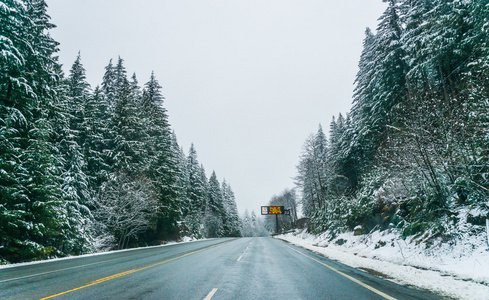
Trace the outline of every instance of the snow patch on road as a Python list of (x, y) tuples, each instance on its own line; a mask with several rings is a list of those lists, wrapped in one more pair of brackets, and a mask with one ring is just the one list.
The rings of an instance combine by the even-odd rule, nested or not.
[(334, 238), (326, 233), (318, 236), (310, 234), (303, 230), (298, 230), (294, 232), (275, 237), (313, 251), (329, 258), (359, 269), (369, 270), (383, 274), (386, 278), (404, 285), (410, 285), (435, 292), (439, 294), (457, 299), (489, 299), (489, 250), (486, 242), (467, 236), (462, 240), (449, 244), (438, 242), (407, 239), (402, 239), (396, 230), (378, 231), (365, 235), (356, 236), (352, 233), (343, 233)]

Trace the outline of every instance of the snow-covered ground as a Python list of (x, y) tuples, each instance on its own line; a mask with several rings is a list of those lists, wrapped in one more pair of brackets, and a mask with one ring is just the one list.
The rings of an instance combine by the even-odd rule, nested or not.
[(419, 238), (415, 240), (408, 239), (403, 240), (396, 231), (379, 231), (366, 235), (355, 236), (351, 233), (344, 233), (333, 239), (327, 234), (317, 236), (309, 234), (303, 230), (298, 230), (294, 232), (275, 237), (310, 250), (329, 258), (359, 269), (376, 271), (381, 273), (391, 280), (404, 285), (411, 285), (457, 299), (489, 299), (489, 248), (486, 239), (478, 237), (466, 237), (459, 242), (451, 245), (439, 242), (425, 241)]

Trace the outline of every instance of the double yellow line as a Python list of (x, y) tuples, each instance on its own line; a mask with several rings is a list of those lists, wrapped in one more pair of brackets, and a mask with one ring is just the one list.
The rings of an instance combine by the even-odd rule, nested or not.
[(79, 290), (105, 282), (118, 278), (137, 272), (154, 267), (160, 265), (182, 258), (199, 252), (212, 248), (224, 243), (228, 243), (226, 242), (219, 243), (196, 251), (190, 252), (180, 256), (170, 259), (154, 264), (139, 269), (135, 269), (120, 273), (110, 276), (93, 281), (88, 284), (66, 291), (57, 294), (42, 298), (39, 300), (49, 299), (53, 298), (73, 292)]

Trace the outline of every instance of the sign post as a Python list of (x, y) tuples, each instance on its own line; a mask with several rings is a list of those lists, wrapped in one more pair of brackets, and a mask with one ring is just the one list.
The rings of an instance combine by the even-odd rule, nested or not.
[(273, 215), (274, 213), (276, 220), (276, 231), (274, 231), (278, 234), (279, 233), (278, 216), (280, 214), (287, 214), (288, 211), (290, 215), (290, 211), (289, 210), (285, 210), (285, 207), (283, 206), (261, 206), (261, 214), (264, 215)]

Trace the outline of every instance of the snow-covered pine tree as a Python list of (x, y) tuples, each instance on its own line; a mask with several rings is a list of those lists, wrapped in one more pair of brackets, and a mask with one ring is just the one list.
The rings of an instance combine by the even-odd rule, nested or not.
[(71, 100), (70, 113), (71, 117), (70, 124), (71, 129), (76, 130), (80, 130), (80, 126), (83, 122), (85, 106), (90, 93), (90, 86), (86, 79), (86, 72), (81, 62), (81, 55), (79, 51), (76, 59), (71, 68), (69, 74), (67, 81), (68, 89), (68, 96)]
[[(384, 134), (389, 134), (389, 127), (385, 125), (398, 126), (397, 108), (405, 99), (407, 91), (405, 79), (407, 70), (405, 59), (405, 54), (400, 42), (403, 31), (403, 26), (400, 21), (398, 0), (384, 0), (390, 4), (380, 19), (380, 22), (377, 28), (376, 40), (377, 46), (377, 55), (375, 65), (379, 67), (375, 74), (381, 75), (381, 79), (377, 81), (381, 86), (377, 86), (378, 92), (373, 94), (375, 105), (371, 108), (372, 120), (372, 126), (376, 125), (380, 127), (380, 132), (384, 131)], [(381, 143), (385, 143), (385, 137), (380, 138)]]
[(223, 197), (223, 201), (226, 212), (228, 222), (226, 227), (224, 235), (227, 236), (238, 237), (242, 235), (240, 231), (241, 227), (241, 223), (238, 212), (234, 193), (230, 185), (224, 180), (221, 185), (221, 190)]
[[(399, 126), (399, 116), (403, 112), (398, 112), (399, 108), (405, 100), (407, 92), (405, 79), (407, 70), (404, 58), (404, 51), (400, 44), (402, 32), (402, 26), (399, 15), (399, 7), (396, 0), (388, 0), (389, 4), (386, 10), (381, 17), (375, 36), (367, 29), (363, 52), (359, 65), (360, 69), (356, 81), (356, 88), (352, 118), (357, 132), (358, 143), (362, 145), (360, 154), (364, 159), (363, 163), (369, 165), (379, 152), (389, 146), (389, 136), (393, 134), (392, 127)], [(363, 172), (368, 173), (368, 169)]]
[(245, 211), (241, 220), (241, 225), (242, 225), (241, 229), (241, 233), (243, 237), (249, 237), (253, 236), (253, 231), (251, 222), (251, 218), (248, 210), (246, 208)]
[(124, 65), (124, 61), (119, 55), (117, 62), (117, 64), (113, 70), (114, 72), (114, 83), (116, 92), (122, 88), (125, 83), (126, 80), (128, 80), (127, 73), (126, 69)]
[(296, 179), (297, 186), (301, 189), (302, 199), (301, 201), (303, 212), (306, 216), (311, 217), (316, 214), (327, 206), (326, 194), (327, 192), (327, 171), (328, 149), (327, 140), (320, 125), (317, 133), (309, 137), (306, 141), (303, 148), (303, 152), (300, 159), (299, 165), (297, 166), (298, 172)]
[[(64, 252), (72, 254), (78, 254), (89, 251), (91, 239), (90, 225), (92, 221), (92, 216), (88, 206), (91, 201), (88, 178), (84, 171), (86, 170), (86, 162), (82, 147), (80, 145), (85, 138), (85, 131), (83, 127), (85, 103), (89, 97), (88, 84), (85, 77), (85, 71), (78, 55), (67, 80), (63, 80), (57, 88), (59, 102), (57, 114), (53, 117), (55, 132), (53, 139), (55, 143), (55, 153), (59, 159), (61, 167), (61, 174), (59, 182), (61, 189), (61, 198), (63, 202), (63, 213), (67, 218), (67, 223), (63, 232), (65, 242), (62, 247)], [(60, 73), (59, 78), (64, 76)]]
[(200, 225), (202, 224), (203, 212), (205, 208), (206, 186), (207, 182), (203, 180), (201, 174), (202, 170), (197, 158), (197, 153), (193, 144), (192, 143), (187, 158), (187, 170), (188, 178), (187, 180), (188, 184), (186, 192), (187, 192), (188, 205), (184, 206), (183, 211), (184, 220), (189, 233), (194, 236), (199, 236), (202, 234)]
[(171, 157), (171, 129), (168, 120), (167, 112), (163, 105), (164, 98), (161, 93), (161, 88), (152, 71), (150, 79), (145, 85), (142, 96), (141, 105), (141, 109), (143, 112), (141, 121), (144, 132), (144, 141), (146, 145), (149, 159), (146, 165), (147, 171), (151, 177), (157, 177), (161, 184), (162, 192), (167, 193), (170, 198), (174, 199), (174, 193), (171, 188), (175, 181), (172, 171), (175, 169), (175, 157)]
[[(202, 206), (197, 209), (202, 217), (202, 219), (205, 215), (206, 206), (208, 194), (209, 187), (208, 183), (208, 179), (206, 173), (204, 165), (201, 163), (198, 171), (198, 175), (200, 179), (200, 183), (201, 181), (203, 183), (202, 188), (203, 193)], [(202, 220), (202, 224), (203, 226), (203, 222)]]
[(112, 120), (112, 126), (115, 130), (113, 157), (114, 164), (113, 167), (113, 173), (122, 172), (126, 172), (130, 174), (137, 174), (139, 173), (142, 160), (145, 159), (145, 145), (142, 140), (140, 124), (141, 115), (141, 111), (138, 106), (137, 100), (133, 96), (127, 77), (122, 84), (121, 88), (117, 90), (115, 101), (114, 112)]
[(361, 158), (356, 156), (358, 152), (354, 143), (354, 129), (352, 126), (349, 115), (345, 118), (340, 113), (336, 122), (333, 118), (330, 128), (330, 145), (327, 164), (328, 174), (328, 192), (334, 200), (343, 195), (352, 195), (359, 183), (359, 174), (364, 170), (361, 164)]
[(17, 261), (24, 259), (17, 251), (22, 246), (16, 242), (24, 226), (22, 221), (28, 213), (25, 206), (28, 199), (25, 188), (19, 181), (19, 174), (21, 161), (21, 156), (25, 150), (25, 146), (21, 147), (21, 140), (25, 140), (22, 136), (28, 125), (27, 113), (28, 115), (29, 106), (33, 105), (32, 94), (32, 88), (25, 77), (26, 51), (30, 46), (25, 38), (26, 34), (24, 24), (26, 22), (25, 9), (21, 1), (2, 1), (0, 8), (0, 18), (2, 22), (2, 29), (0, 39), (0, 144), (0, 257), (0, 262)]
[(41, 0), (28, 1), (3, 1), (0, 10), (2, 25), (0, 44), (1, 51), (0, 58), (2, 62), (0, 76), (0, 148), (0, 173), (2, 177), (0, 184), (0, 255), (5, 261), (16, 262), (31, 259), (38, 259), (63, 253), (62, 245), (64, 236), (59, 235), (67, 221), (62, 210), (58, 177), (60, 170), (52, 140), (53, 134), (53, 119), (56, 109), (57, 97), (55, 92), (59, 79), (57, 71), (59, 67), (53, 54), (57, 51), (57, 43), (48, 35), (48, 30), (54, 27), (49, 21), (49, 17), (46, 13), (46, 2)]
[(132, 92), (136, 98), (137, 99), (141, 99), (142, 95), (142, 92), (140, 86), (139, 87), (137, 78), (136, 73), (133, 73), (132, 77), (131, 75), (131, 79), (130, 83), (132, 88)]
[(318, 195), (319, 205), (321, 209), (325, 208), (327, 204), (326, 194), (327, 190), (326, 184), (327, 182), (327, 169), (326, 171), (328, 156), (328, 143), (326, 137), (324, 133), (321, 125), (319, 125), (318, 131), (315, 136), (314, 139), (313, 157), (314, 157), (313, 171), (316, 175), (316, 183), (318, 191)]
[(257, 233), (257, 228), (258, 222), (256, 214), (254, 210), (252, 210), (250, 217), (250, 221), (253, 233), (253, 236), (258, 236)]
[(188, 189), (187, 191), (190, 202), (190, 206), (184, 211), (185, 215), (190, 214), (196, 212), (200, 212), (200, 210), (205, 203), (204, 199), (205, 191), (204, 184), (201, 180), (200, 173), (200, 163), (198, 162), (197, 155), (194, 145), (192, 144), (189, 150), (187, 158), (187, 172), (189, 177), (188, 180)]
[(226, 211), (224, 207), (223, 198), (221, 190), (220, 185), (215, 172), (213, 171), (209, 179), (208, 186), (208, 190), (205, 209), (204, 225), (206, 237), (212, 238), (219, 237), (223, 236), (228, 225), (227, 215)]
[(147, 157), (145, 162), (142, 166), (142, 170), (153, 180), (159, 196), (159, 207), (158, 226), (155, 233), (157, 239), (166, 239), (170, 236), (178, 236), (177, 228), (178, 223), (181, 219), (181, 214), (179, 204), (179, 198), (182, 192), (177, 183), (178, 177), (179, 154), (177, 150), (172, 148), (172, 133), (168, 119), (167, 111), (163, 105), (164, 101), (161, 91), (161, 87), (152, 71), (149, 81), (145, 84), (140, 103), (141, 109), (143, 113), (141, 119), (141, 125), (143, 132), (143, 141), (145, 142)]
[(112, 59), (110, 59), (109, 64), (105, 67), (105, 71), (102, 82), (101, 89), (105, 97), (104, 101), (107, 103), (108, 113), (111, 114), (113, 109), (114, 104), (114, 100), (116, 96), (116, 78), (115, 69), (112, 63)]
[(101, 89), (97, 86), (92, 94), (88, 98), (85, 104), (84, 111), (84, 120), (81, 126), (84, 131), (84, 138), (81, 144), (86, 162), (85, 172), (89, 179), (91, 194), (95, 194), (97, 189), (102, 183), (108, 179), (112, 164), (109, 152), (109, 136), (112, 136), (112, 128), (110, 128), (110, 121), (111, 117), (108, 113), (108, 103), (104, 101), (106, 99), (103, 95)]
[[(351, 155), (358, 160), (356, 166), (359, 170), (361, 174), (367, 173), (375, 155), (375, 150), (378, 146), (376, 141), (372, 136), (376, 134), (374, 127), (370, 126), (371, 123), (369, 119), (372, 110), (375, 105), (374, 99), (374, 95), (379, 78), (375, 73), (378, 68), (376, 59), (377, 53), (377, 41), (376, 37), (372, 32), (370, 28), (366, 28), (363, 46), (363, 50), (359, 62), (359, 70), (356, 76), (355, 83), (355, 88), (353, 100), (353, 105), (351, 111), (352, 122), (355, 139), (351, 145)], [(356, 180), (351, 184), (356, 187), (359, 180)]]
[(175, 183), (172, 188), (174, 192), (174, 198), (169, 203), (167, 215), (165, 219), (161, 220), (164, 224), (166, 234), (175, 237), (181, 237), (181, 235), (187, 235), (186, 229), (184, 225), (184, 210), (189, 204), (187, 197), (188, 178), (186, 161), (186, 157), (183, 149), (179, 146), (175, 132), (173, 130), (171, 138), (171, 145), (170, 149), (172, 158), (174, 161), (175, 170), (174, 168)]

